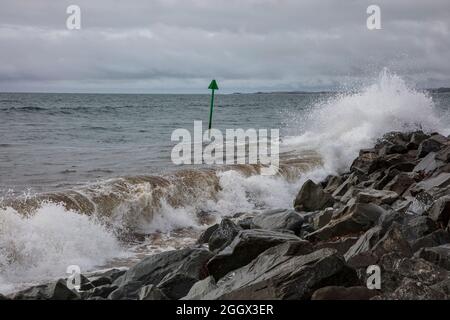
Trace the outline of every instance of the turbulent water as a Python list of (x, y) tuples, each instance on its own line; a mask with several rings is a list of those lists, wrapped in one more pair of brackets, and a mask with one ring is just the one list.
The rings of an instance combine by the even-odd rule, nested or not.
[(448, 108), (450, 104), (450, 95), (443, 93), (433, 95), (410, 88), (399, 76), (383, 71), (372, 84), (349, 93), (329, 94), (250, 94), (218, 95), (213, 125), (218, 129), (237, 128), (279, 128), (281, 137), (281, 172), (275, 176), (260, 176), (258, 167), (249, 165), (208, 167), (200, 165), (174, 166), (170, 159), (172, 146), (171, 132), (179, 127), (193, 131), (194, 120), (207, 121), (209, 96), (205, 95), (107, 95), (73, 94), (0, 94), (0, 292), (7, 293), (26, 285), (65, 275), (67, 265), (79, 265), (83, 271), (128, 265), (143, 255), (192, 243), (201, 229), (227, 215), (271, 208), (289, 208), (301, 184), (308, 178), (319, 180), (330, 174), (346, 170), (361, 148), (369, 147), (387, 131), (407, 131), (419, 129), (450, 134)]

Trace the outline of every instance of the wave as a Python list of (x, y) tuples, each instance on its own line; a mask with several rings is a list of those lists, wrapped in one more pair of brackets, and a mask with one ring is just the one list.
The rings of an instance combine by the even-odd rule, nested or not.
[(431, 97), (425, 93), (412, 89), (398, 76), (384, 70), (372, 85), (363, 88), (357, 92), (336, 95), (312, 106), (307, 114), (301, 116), (300, 134), (283, 138), (281, 148), (281, 165), (279, 174), (274, 176), (259, 176), (260, 167), (249, 165), (223, 166), (219, 168), (183, 170), (159, 176), (135, 176), (112, 179), (74, 189), (0, 201), (0, 284), (8, 284), (32, 280), (41, 275), (50, 275), (63, 272), (69, 264), (81, 264), (86, 268), (91, 268), (121, 254), (123, 244), (156, 233), (169, 234), (177, 230), (189, 229), (197, 232), (223, 217), (243, 212), (273, 208), (290, 208), (297, 192), (306, 179), (320, 181), (328, 175), (347, 170), (360, 149), (370, 147), (387, 131), (411, 131), (419, 129), (448, 134), (448, 126), (438, 112)]
[(330, 173), (335, 173), (346, 170), (361, 149), (373, 146), (376, 140), (388, 132), (399, 131), (403, 132), (421, 130), (428, 132), (438, 131), (443, 134), (450, 133), (449, 126), (438, 111), (432, 99), (427, 93), (413, 89), (399, 76), (384, 69), (374, 83), (354, 93), (338, 94), (323, 102), (318, 103), (312, 107), (310, 112), (302, 117), (303, 134), (285, 138), (284, 147), (299, 151), (313, 149), (320, 153), (323, 158), (324, 170)]

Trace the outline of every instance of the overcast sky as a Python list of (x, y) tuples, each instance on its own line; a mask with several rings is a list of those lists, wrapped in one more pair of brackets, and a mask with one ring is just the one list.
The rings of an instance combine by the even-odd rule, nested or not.
[[(87, 92), (191, 93), (204, 92), (212, 78), (217, 78), (222, 93), (283, 90), (328, 90), (366, 81), (386, 66), (419, 87), (450, 86), (450, 0), (392, 0), (376, 1), (354, 0), (134, 0), (127, 1), (111, 0), (0, 0), (0, 91)], [(66, 7), (76, 3), (81, 9), (81, 30), (67, 30), (66, 25)], [(366, 28), (367, 8), (371, 4), (380, 5), (382, 29), (370, 31)]]

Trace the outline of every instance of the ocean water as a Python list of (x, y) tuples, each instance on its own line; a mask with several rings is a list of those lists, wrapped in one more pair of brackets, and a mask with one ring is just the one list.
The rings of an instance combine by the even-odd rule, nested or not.
[(213, 127), (223, 129), (280, 129), (282, 173), (275, 176), (261, 176), (255, 166), (232, 166), (208, 167), (204, 165), (176, 166), (169, 160), (172, 148), (171, 134), (177, 127), (193, 131), (194, 120), (202, 120), (206, 128), (209, 109), (209, 95), (32, 94), (0, 93), (0, 292), (7, 293), (28, 285), (64, 276), (68, 265), (79, 265), (83, 271), (130, 265), (142, 256), (190, 244), (203, 229), (227, 215), (273, 208), (290, 208), (296, 193), (306, 179), (320, 180), (330, 174), (346, 171), (361, 148), (369, 147), (387, 131), (408, 131), (420, 129), (430, 132), (450, 133), (449, 118), (450, 94), (431, 94), (411, 88), (400, 77), (385, 70), (368, 86), (352, 90), (348, 93), (308, 94), (247, 94), (217, 95)]

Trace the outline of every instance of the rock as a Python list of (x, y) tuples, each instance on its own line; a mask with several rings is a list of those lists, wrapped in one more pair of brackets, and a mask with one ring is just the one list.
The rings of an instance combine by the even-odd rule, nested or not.
[(219, 228), (219, 224), (214, 224), (202, 232), (197, 241), (197, 244), (203, 244), (208, 243), (212, 234)]
[(226, 247), (229, 243), (230, 244), (241, 229), (240, 227), (236, 225), (233, 221), (225, 217), (220, 223), (218, 227), (211, 235), (208, 242), (209, 248), (212, 251), (219, 251)]
[(450, 196), (444, 196), (436, 201), (431, 208), (428, 215), (433, 221), (437, 222), (440, 226), (445, 228), (449, 223), (450, 217)]
[(377, 170), (381, 167), (381, 163), (378, 161), (380, 157), (379, 157), (377, 153), (373, 152), (365, 152), (367, 153), (360, 154), (359, 157), (354, 160), (350, 168), (350, 171), (353, 172), (357, 171), (361, 172), (366, 175), (368, 175)]
[(351, 186), (353, 186), (357, 183), (358, 179), (356, 175), (353, 173), (333, 192), (332, 196), (335, 198), (341, 197), (349, 190)]
[(361, 286), (349, 287), (348, 288), (340, 286), (329, 286), (318, 289), (314, 292), (310, 300), (369, 300), (373, 297), (379, 294), (377, 290), (371, 290), (366, 287)]
[(390, 145), (387, 145), (383, 146), (381, 150), (379, 151), (379, 155), (385, 156), (383, 155), (397, 154), (406, 153), (407, 151), (406, 145), (400, 144), (394, 144)]
[(334, 201), (332, 197), (329, 193), (324, 192), (321, 186), (317, 184), (310, 180), (307, 180), (303, 185), (295, 199), (294, 204), (294, 208), (298, 211), (307, 211), (307, 212), (320, 210), (324, 209), (333, 205)]
[(358, 239), (358, 237), (344, 237), (346, 238), (342, 238), (332, 241), (328, 241), (320, 242), (314, 245), (314, 249), (317, 250), (324, 248), (329, 248), (337, 250), (337, 251), (340, 255), (344, 255), (349, 249), (349, 248), (355, 244)]
[(418, 158), (422, 158), (429, 154), (431, 152), (436, 152), (440, 150), (442, 146), (442, 141), (440, 141), (433, 136), (429, 138), (420, 143), (418, 150)]
[(445, 300), (446, 296), (443, 292), (439, 291), (432, 287), (424, 284), (422, 282), (413, 280), (414, 279), (404, 278), (400, 286), (392, 293), (388, 293), (383, 295), (377, 296), (373, 299), (380, 300)]
[(79, 300), (80, 298), (79, 294), (75, 291), (68, 288), (64, 279), (59, 279), (58, 281), (48, 284), (41, 285), (35, 286), (19, 292), (15, 293), (12, 298), (15, 300)]
[(419, 193), (421, 191), (428, 191), (434, 188), (442, 188), (446, 187), (450, 185), (450, 173), (440, 173), (438, 175), (422, 181), (418, 183), (417, 184), (414, 188), (415, 190), (412, 192), (415, 194)]
[(328, 182), (325, 188), (324, 187), (324, 191), (330, 194), (334, 193), (338, 187), (342, 184), (343, 180), (340, 176), (332, 176), (328, 181)]
[[(115, 299), (138, 299), (140, 287), (151, 284), (157, 285), (160, 290), (171, 299), (176, 299), (186, 295), (192, 285), (197, 281), (202, 279), (207, 275), (205, 266), (207, 262), (213, 255), (211, 252), (203, 248), (187, 248), (183, 249), (164, 252), (151, 256), (145, 258), (131, 268), (122, 276), (113, 283), (120, 288), (111, 293), (110, 298)], [(171, 296), (173, 293), (181, 296)]]
[(438, 162), (436, 159), (436, 153), (434, 152), (430, 152), (414, 167), (413, 171), (425, 174), (427, 174), (431, 173), (436, 170), (438, 166)]
[(305, 238), (309, 240), (327, 240), (334, 237), (349, 235), (366, 231), (372, 227), (377, 222), (379, 218), (384, 212), (382, 208), (373, 204), (357, 203), (347, 207), (342, 211), (342, 215), (336, 218), (333, 218), (327, 225), (316, 231), (307, 235)]
[(392, 252), (396, 252), (403, 256), (408, 257), (412, 255), (411, 249), (408, 243), (404, 238), (400, 228), (402, 227), (394, 222), (390, 229), (383, 235), (381, 227), (377, 226), (367, 231), (347, 252), (344, 257), (348, 264), (353, 267), (365, 267), (376, 264), (383, 255)]
[(108, 299), (113, 300), (137, 300), (139, 297), (139, 293), (140, 289), (144, 286), (143, 282), (137, 281), (128, 281), (126, 282), (120, 286), (114, 285), (116, 289), (113, 291), (108, 295)]
[(423, 248), (416, 252), (415, 257), (421, 258), (441, 267), (447, 270), (450, 270), (450, 244), (446, 244), (440, 246), (428, 248)]
[(261, 253), (269, 248), (288, 241), (295, 241), (301, 243), (306, 251), (311, 250), (311, 246), (309, 242), (302, 240), (296, 236), (284, 233), (267, 230), (254, 229), (240, 231), (231, 244), (221, 251), (208, 262), (207, 267), (209, 274), (213, 276), (217, 280), (233, 270), (243, 266), (249, 263)]
[(358, 193), (356, 198), (356, 202), (363, 203), (372, 203), (377, 205), (386, 204), (391, 204), (397, 199), (399, 195), (395, 192), (386, 190), (367, 189)]
[(139, 300), (168, 300), (168, 299), (161, 290), (153, 285), (149, 285), (142, 287), (139, 292)]
[(10, 299), (2, 294), (0, 294), (0, 301), (8, 300)]
[(218, 287), (205, 295), (203, 299), (259, 300), (270, 299), (302, 300), (307, 299), (320, 287), (333, 285), (352, 286), (356, 285), (359, 281), (354, 270), (346, 266), (344, 260), (333, 249), (323, 249), (304, 255), (292, 255), (297, 250), (290, 248), (299, 244), (294, 242), (285, 244), (268, 249), (249, 264), (235, 271), (217, 283)]
[(112, 280), (110, 277), (104, 276), (100, 276), (98, 277), (90, 278), (89, 280), (91, 285), (95, 288), (96, 287), (98, 287), (112, 284)]
[(111, 285), (104, 285), (96, 287), (88, 292), (87, 293), (87, 298), (90, 299), (99, 297), (105, 299), (114, 291), (119, 288), (117, 287), (119, 286)]
[(300, 233), (304, 219), (298, 213), (293, 210), (287, 210), (278, 209), (272, 210), (265, 211), (260, 214), (255, 216), (252, 221), (255, 228), (271, 230), (277, 231), (278, 230), (289, 230), (293, 231), (297, 235)]
[(320, 212), (313, 217), (313, 225), (315, 229), (319, 229), (321, 228), (330, 222), (333, 216), (334, 210), (330, 208), (328, 208), (321, 212)]
[[(405, 173), (400, 173), (397, 175), (389, 182), (384, 186), (383, 190), (388, 190), (394, 192), (399, 196), (403, 195), (403, 194), (409, 187), (415, 183), (415, 180)], [(390, 204), (392, 203), (387, 203)]]
[(421, 238), (435, 231), (436, 231), (437, 227), (436, 223), (428, 217), (424, 216), (413, 216), (409, 215), (404, 218), (403, 224), (401, 228), (403, 234), (405, 238), (410, 244), (414, 243), (417, 239)]
[(432, 247), (439, 246), (445, 244), (450, 243), (450, 233), (447, 231), (440, 229), (431, 233), (412, 242), (411, 246), (414, 253), (415, 252), (424, 247)]
[(446, 163), (450, 162), (450, 146), (448, 146), (439, 151), (437, 155), (436, 154), (436, 159), (440, 160), (441, 161)]
[(252, 229), (254, 227), (253, 222), (253, 218), (255, 217), (251, 216), (253, 217), (246, 217), (238, 221), (237, 224), (240, 228), (245, 229)]
[(180, 300), (200, 300), (208, 293), (217, 288), (216, 282), (212, 276), (210, 276), (194, 284), (187, 295)]
[(407, 146), (408, 149), (418, 149), (419, 146), (422, 142), (430, 137), (431, 136), (427, 135), (421, 131), (419, 131), (412, 134), (409, 144)]

